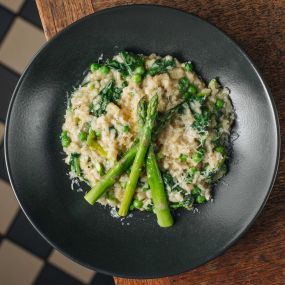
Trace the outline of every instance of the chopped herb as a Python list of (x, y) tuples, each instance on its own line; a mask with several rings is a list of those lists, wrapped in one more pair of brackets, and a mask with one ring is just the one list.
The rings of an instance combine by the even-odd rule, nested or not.
[(106, 63), (104, 64), (107, 66), (111, 69), (113, 69), (119, 71), (122, 75), (126, 76), (128, 75), (128, 71), (126, 65), (123, 63), (118, 62), (117, 60), (113, 60), (107, 59)]
[(114, 81), (110, 81), (99, 93), (98, 96), (100, 96), (100, 100), (95, 106), (92, 102), (89, 106), (89, 113), (95, 116), (96, 117), (100, 117), (100, 116), (105, 114), (107, 106), (110, 102), (117, 103), (121, 96), (122, 89), (117, 87), (114, 87)]
[(193, 167), (191, 167), (187, 172), (187, 174), (185, 178), (185, 182), (188, 184), (192, 183), (194, 176), (197, 171), (197, 168)]
[(196, 94), (197, 92), (198, 91), (196, 86), (192, 84), (189, 84), (188, 91), (190, 94)]
[(69, 136), (67, 131), (63, 131), (61, 134), (60, 139), (61, 137), (61, 142), (62, 146), (66, 148), (67, 147), (70, 145), (71, 141), (70, 137)]
[(70, 162), (71, 170), (72, 171), (79, 177), (82, 175), (82, 171), (80, 165), (80, 154), (76, 153), (72, 153), (71, 156)]
[(165, 171), (161, 173), (162, 175), (163, 182), (166, 189), (169, 192), (175, 191), (176, 192), (184, 192), (185, 190), (177, 184), (174, 180), (174, 179), (168, 171)]
[(199, 133), (204, 133), (206, 132), (209, 125), (210, 115), (209, 111), (208, 110), (204, 110), (200, 113), (202, 114), (196, 113), (194, 113), (194, 116), (195, 120), (193, 124), (192, 123), (192, 128), (196, 129)]
[(133, 74), (137, 67), (143, 67), (144, 63), (144, 59), (142, 56), (138, 55), (135, 54), (131, 52), (124, 51), (120, 53), (120, 54), (123, 60), (129, 75)]
[(197, 151), (197, 152), (193, 154), (192, 159), (194, 162), (199, 163), (203, 160), (205, 152), (205, 151), (201, 146)]
[(170, 60), (162, 59), (157, 59), (148, 70), (147, 72), (152, 76), (166, 72), (176, 66), (175, 60), (174, 59)]
[(200, 195), (201, 191), (201, 190), (198, 186), (194, 186), (191, 192), (192, 196), (196, 197), (196, 196)]

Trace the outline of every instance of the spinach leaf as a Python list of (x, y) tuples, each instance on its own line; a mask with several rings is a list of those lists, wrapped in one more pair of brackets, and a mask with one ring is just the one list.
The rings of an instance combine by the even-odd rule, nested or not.
[(80, 154), (76, 153), (72, 153), (71, 155), (70, 164), (71, 169), (79, 178), (82, 174), (82, 171), (80, 165)]
[(174, 180), (174, 179), (168, 171), (164, 171), (163, 173), (162, 171), (162, 178), (165, 187), (168, 192), (177, 191), (175, 192), (186, 191), (183, 188), (178, 185), (177, 184)]
[(148, 71), (148, 75), (149, 74), (152, 76), (166, 72), (176, 66), (175, 60), (174, 59), (170, 60), (161, 59), (157, 59), (153, 64)]
[(94, 105), (92, 102), (89, 106), (89, 113), (95, 116), (95, 117), (99, 117), (105, 114), (106, 113), (107, 105), (111, 102), (117, 104), (118, 101), (121, 97), (122, 89), (114, 86), (116, 82), (112, 81), (111, 81), (99, 92), (98, 96), (100, 96), (100, 100)]
[(113, 60), (107, 59), (105, 65), (112, 69), (119, 71), (122, 75), (127, 76), (129, 74), (128, 71), (128, 70), (125, 64), (121, 63), (116, 60)]
[(201, 110), (203, 111), (199, 114), (200, 113), (194, 113), (194, 116), (195, 120), (193, 124), (192, 123), (192, 128), (196, 129), (199, 133), (204, 133), (206, 132), (209, 125), (210, 118), (210, 114), (208, 110)]
[(129, 75), (130, 75), (134, 72), (136, 68), (144, 65), (144, 59), (142, 56), (132, 53), (133, 52), (122, 51), (120, 54), (124, 62), (125, 67)]

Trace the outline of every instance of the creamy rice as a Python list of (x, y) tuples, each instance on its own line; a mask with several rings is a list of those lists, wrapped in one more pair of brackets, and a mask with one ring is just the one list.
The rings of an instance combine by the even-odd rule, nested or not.
[[(92, 188), (104, 173), (110, 169), (123, 153), (129, 149), (137, 136), (138, 129), (136, 117), (138, 101), (144, 96), (148, 100), (155, 94), (159, 94), (159, 117), (169, 110), (185, 100), (181, 87), (182, 78), (186, 78), (190, 84), (196, 87), (196, 95), (191, 97), (181, 108), (170, 123), (166, 125), (156, 141), (157, 153), (160, 168), (164, 177), (165, 186), (170, 204), (174, 208), (182, 207), (190, 209), (195, 201), (193, 193), (199, 189), (199, 195), (206, 201), (211, 198), (211, 185), (226, 173), (225, 162), (227, 158), (225, 146), (229, 137), (234, 117), (233, 109), (227, 88), (220, 87), (216, 80), (212, 80), (208, 87), (194, 71), (184, 67), (186, 63), (182, 63), (168, 55), (163, 58), (154, 54), (143, 56), (146, 71), (151, 68), (156, 60), (174, 61), (175, 65), (164, 72), (154, 75), (146, 74), (140, 83), (136, 83), (131, 76), (125, 76), (119, 71), (111, 68), (107, 74), (103, 73), (100, 69), (89, 72), (80, 85), (71, 95), (70, 104), (66, 111), (63, 131), (70, 139), (70, 143), (63, 148), (67, 156), (65, 162), (70, 165), (73, 154), (78, 154), (81, 172), (79, 179), (87, 182)], [(97, 201), (102, 204), (119, 207), (128, 177), (127, 173), (122, 175), (112, 188)], [(99, 104), (102, 90), (111, 83), (122, 93), (116, 101), (108, 102), (105, 113), (95, 117), (91, 109)], [(143, 205), (139, 210), (148, 210), (152, 209), (151, 193), (147, 183), (145, 171), (144, 170), (135, 192), (135, 199), (142, 201)], [(91, 130), (96, 132), (96, 142), (102, 151), (89, 146), (81, 135), (89, 132)], [(120, 54), (113, 58), (122, 64), (123, 59)], [(78, 176), (73, 169), (70, 173), (72, 177)], [(203, 151), (201, 162), (197, 157), (197, 151), (200, 155)], [(207, 122), (203, 125), (205, 118)]]

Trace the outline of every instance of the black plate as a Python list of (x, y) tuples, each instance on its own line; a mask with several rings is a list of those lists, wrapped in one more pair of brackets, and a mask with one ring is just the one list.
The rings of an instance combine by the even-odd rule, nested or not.
[[(158, 277), (180, 273), (194, 268), (219, 255), (245, 232), (262, 209), (268, 197), (275, 178), (279, 156), (279, 131), (278, 120), (272, 98), (256, 68), (242, 50), (222, 32), (202, 19), (190, 14), (164, 7), (140, 5), (136, 6), (119, 7), (95, 13), (70, 26), (46, 44), (34, 59), (21, 78), (15, 92), (9, 109), (5, 141), (6, 160), (11, 182), (18, 199), (24, 211), (37, 230), (54, 246), (68, 256), (84, 265), (100, 272), (126, 277)], [(162, 55), (173, 54), (181, 60), (193, 60), (198, 71), (206, 81), (218, 75), (223, 85), (231, 88), (231, 97), (237, 113), (236, 131), (240, 136), (234, 143), (234, 154), (229, 173), (217, 187), (214, 202), (199, 207), (199, 213), (181, 212), (176, 218), (174, 227), (167, 229), (158, 228), (154, 215), (147, 213), (135, 213), (133, 217), (125, 220), (123, 226), (121, 221), (110, 216), (109, 210), (99, 205), (89, 206), (84, 200), (81, 193), (71, 190), (59, 138), (66, 106), (66, 97), (82, 78), (87, 67), (103, 53), (108, 58), (123, 49), (127, 49), (148, 54), (154, 52)]]

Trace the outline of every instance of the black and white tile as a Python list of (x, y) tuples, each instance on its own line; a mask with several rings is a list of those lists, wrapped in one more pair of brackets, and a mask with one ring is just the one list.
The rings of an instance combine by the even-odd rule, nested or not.
[(29, 222), (21, 210), (10, 186), (5, 164), (3, 140), (6, 115), (10, 100), (14, 89), (21, 74), (31, 59), (38, 50), (46, 41), (43, 32), (36, 6), (35, 1), (31, 0), (0, 0), (0, 84), (1, 88), (0, 95), (0, 284), (7, 285), (49, 285), (53, 284), (70, 285), (80, 285), (84, 284), (101, 285), (113, 285), (114, 281), (112, 277), (97, 273), (78, 264), (72, 261), (51, 247), (35, 230)]

